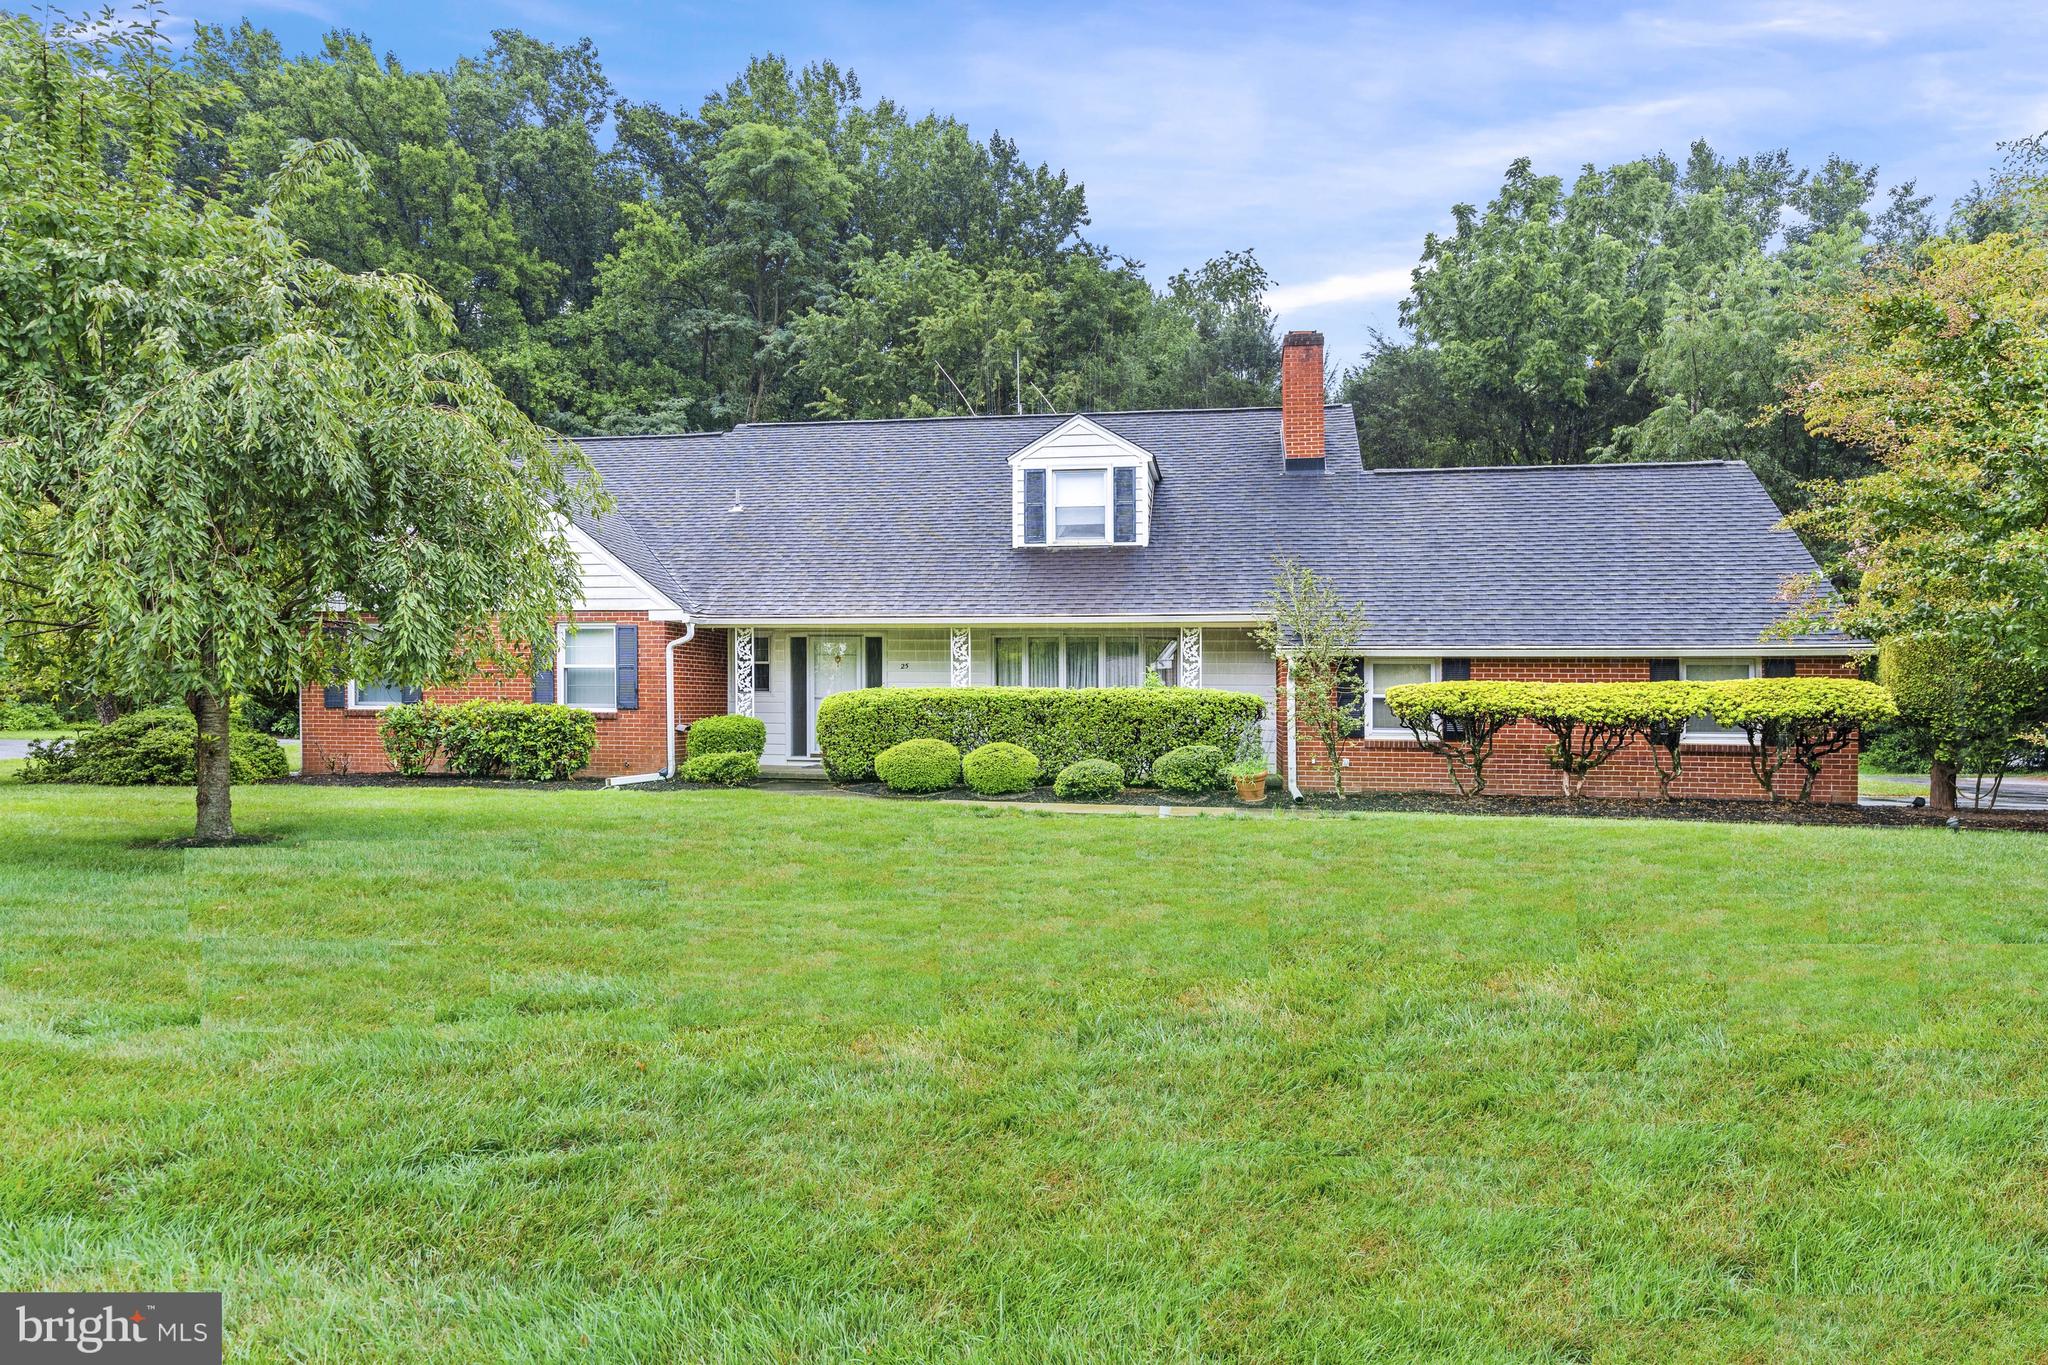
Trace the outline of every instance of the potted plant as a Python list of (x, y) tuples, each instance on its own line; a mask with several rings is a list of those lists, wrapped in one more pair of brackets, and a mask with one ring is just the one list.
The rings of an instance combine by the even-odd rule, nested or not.
[(1227, 771), (1234, 784), (1239, 800), (1248, 804), (1259, 804), (1265, 800), (1268, 775), (1267, 762), (1261, 757), (1253, 759), (1241, 759), (1229, 765)]

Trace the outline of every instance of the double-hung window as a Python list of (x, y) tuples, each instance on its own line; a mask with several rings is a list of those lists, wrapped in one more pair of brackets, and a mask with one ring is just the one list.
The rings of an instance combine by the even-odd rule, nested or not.
[(1385, 696), (1388, 688), (1413, 684), (1426, 684), (1435, 680), (1438, 661), (1423, 659), (1359, 659), (1346, 660), (1339, 673), (1338, 693), (1340, 704), (1358, 726), (1355, 737), (1407, 736), (1410, 732), (1386, 704)]
[[(1754, 676), (1756, 664), (1753, 660), (1704, 660), (1681, 662), (1682, 676), (1687, 681), (1705, 682), (1748, 679)], [(1745, 740), (1745, 735), (1740, 727), (1720, 725), (1709, 715), (1698, 715), (1689, 720), (1685, 727), (1685, 739), (1712, 742), (1731, 742)]]
[(594, 710), (612, 710), (618, 703), (617, 676), (617, 650), (615, 628), (609, 625), (587, 626), (563, 626), (560, 656), (561, 698), (566, 705)]
[(1051, 538), (1053, 544), (1100, 543), (1109, 541), (1110, 503), (1109, 471), (1104, 468), (1086, 469), (1056, 469), (1049, 472), (1049, 503)]
[(406, 690), (396, 683), (386, 679), (365, 683), (351, 683), (352, 706), (361, 709), (378, 709), (402, 704), (407, 700)]

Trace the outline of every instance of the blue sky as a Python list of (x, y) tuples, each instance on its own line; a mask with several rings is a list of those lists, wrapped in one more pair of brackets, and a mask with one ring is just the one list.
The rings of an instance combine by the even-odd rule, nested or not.
[(1453, 202), (1485, 202), (1516, 155), (1553, 174), (1661, 149), (1678, 156), (1699, 135), (1729, 154), (1785, 145), (1799, 161), (1818, 165), (1831, 151), (1882, 167), (1884, 184), (1915, 177), (1942, 209), (1994, 160), (1996, 141), (2048, 130), (2048, 6), (2035, 3), (1750, 3), (1653, 7), (1502, 4), (1422, 7), (1221, 4), (1001, 6), (970, 3), (599, 4), (589, 0), (437, 5), (386, 0), (169, 0), (178, 26), (248, 17), (277, 31), (292, 51), (315, 46), (327, 27), (353, 27), (412, 66), (441, 66), (487, 45), (490, 28), (512, 26), (555, 41), (592, 37), (614, 84), (626, 96), (692, 107), (753, 54), (776, 50), (799, 63), (828, 57), (858, 72), (867, 95), (965, 118), (980, 135), (996, 128), (1087, 184), (1096, 239), (1144, 262), (1154, 280), (1231, 248), (1254, 247), (1279, 285), (1270, 299), (1285, 326), (1322, 328), (1338, 362), (1356, 359), (1372, 326), (1390, 328), (1424, 233), (1446, 227)]

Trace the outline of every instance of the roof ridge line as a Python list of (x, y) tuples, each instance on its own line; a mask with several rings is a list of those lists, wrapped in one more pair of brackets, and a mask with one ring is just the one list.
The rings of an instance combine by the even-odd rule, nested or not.
[(1745, 461), (1720, 459), (1699, 459), (1676, 461), (1655, 461), (1649, 460), (1552, 464), (1518, 464), (1382, 467), (1371, 468), (1367, 472), (1376, 475), (1442, 474), (1456, 473), (1537, 472), (1588, 470), (1634, 470), (1746, 465)]

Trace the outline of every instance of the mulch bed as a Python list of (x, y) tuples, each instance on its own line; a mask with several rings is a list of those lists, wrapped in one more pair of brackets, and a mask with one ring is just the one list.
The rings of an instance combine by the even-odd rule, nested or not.
[(296, 785), (344, 787), (396, 787), (417, 788), (428, 787), (461, 788), (467, 787), (524, 790), (599, 790), (606, 786), (604, 779), (570, 779), (558, 781), (522, 780), (476, 777), (439, 773), (410, 777), (393, 773), (304, 775), (275, 779), (279, 782)]

